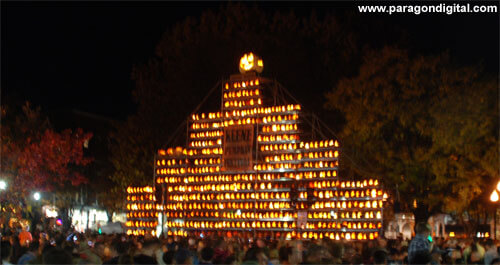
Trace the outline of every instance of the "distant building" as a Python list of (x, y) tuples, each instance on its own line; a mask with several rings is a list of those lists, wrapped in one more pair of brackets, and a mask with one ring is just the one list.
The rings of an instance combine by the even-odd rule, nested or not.
[(386, 229), (384, 234), (385, 238), (390, 239), (396, 239), (400, 237), (405, 240), (408, 240), (412, 238), (415, 225), (415, 219), (413, 213), (396, 213), (394, 219), (390, 221), (386, 224), (385, 229)]

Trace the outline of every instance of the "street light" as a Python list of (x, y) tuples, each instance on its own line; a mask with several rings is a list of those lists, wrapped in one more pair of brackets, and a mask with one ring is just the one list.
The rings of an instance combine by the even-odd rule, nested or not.
[(40, 200), (41, 196), (39, 192), (35, 192), (33, 195), (33, 197), (36, 201)]
[[(490, 196), (490, 201), (497, 203), (499, 200), (499, 193), (498, 193), (500, 190), (500, 181), (499, 181), (496, 186), (496, 187), (495, 191), (494, 189)], [(493, 236), (496, 241), (496, 218), (497, 220), (496, 212), (496, 208), (495, 206), (494, 213), (494, 227)]]
[(7, 182), (4, 180), (0, 180), (0, 190), (5, 190), (7, 187)]
[[(2, 179), (1, 181), (0, 179), (0, 191), (6, 190), (7, 186), (7, 182), (6, 181)], [(1, 212), (3, 208), (2, 207), (2, 198), (0, 198), (0, 212)]]
[(499, 198), (499, 194), (498, 194), (497, 190), (494, 190), (490, 196), (490, 200), (493, 202), (498, 202)]

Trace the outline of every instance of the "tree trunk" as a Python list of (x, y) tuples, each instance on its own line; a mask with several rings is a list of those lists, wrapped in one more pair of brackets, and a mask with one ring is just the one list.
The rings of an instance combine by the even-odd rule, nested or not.
[(61, 209), (62, 215), (61, 217), (62, 219), (63, 228), (65, 231), (71, 228), (71, 222), (69, 216), (69, 211), (68, 207), (65, 207)]
[(89, 209), (87, 209), (87, 219), (85, 233), (87, 233), (89, 229), (89, 222), (90, 216)]
[(106, 209), (106, 212), (108, 220), (107, 222), (108, 224), (112, 222), (113, 211), (111, 211), (108, 209)]
[(33, 231), (35, 230), (37, 226), (40, 222), (42, 215), (41, 211), (42, 211), (41, 207), (37, 207), (34, 212), (33, 214), (32, 227)]
[(464, 224), (465, 232), (468, 237), (473, 236), (473, 233), (476, 227), (476, 221), (472, 218), (471, 213), (470, 215), (467, 211), (466, 215), (467, 214), (468, 219), (466, 222), (464, 219)]

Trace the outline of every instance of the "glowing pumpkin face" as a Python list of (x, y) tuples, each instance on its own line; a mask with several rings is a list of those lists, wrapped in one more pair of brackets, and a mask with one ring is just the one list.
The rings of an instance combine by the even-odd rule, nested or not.
[(263, 63), (262, 59), (261, 59), (252, 53), (248, 53), (250, 54), (244, 54), (242, 58), (240, 60), (239, 69), (242, 74), (246, 72), (253, 71), (257, 71), (255, 72), (261, 73), (263, 69)]

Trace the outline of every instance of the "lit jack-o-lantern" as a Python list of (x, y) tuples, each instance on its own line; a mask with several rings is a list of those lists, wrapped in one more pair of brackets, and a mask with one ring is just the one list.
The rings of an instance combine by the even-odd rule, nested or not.
[(240, 60), (239, 69), (241, 74), (251, 71), (255, 71), (259, 73), (261, 73), (263, 69), (263, 63), (262, 59), (252, 53), (248, 53), (250, 54), (244, 54), (242, 58)]

